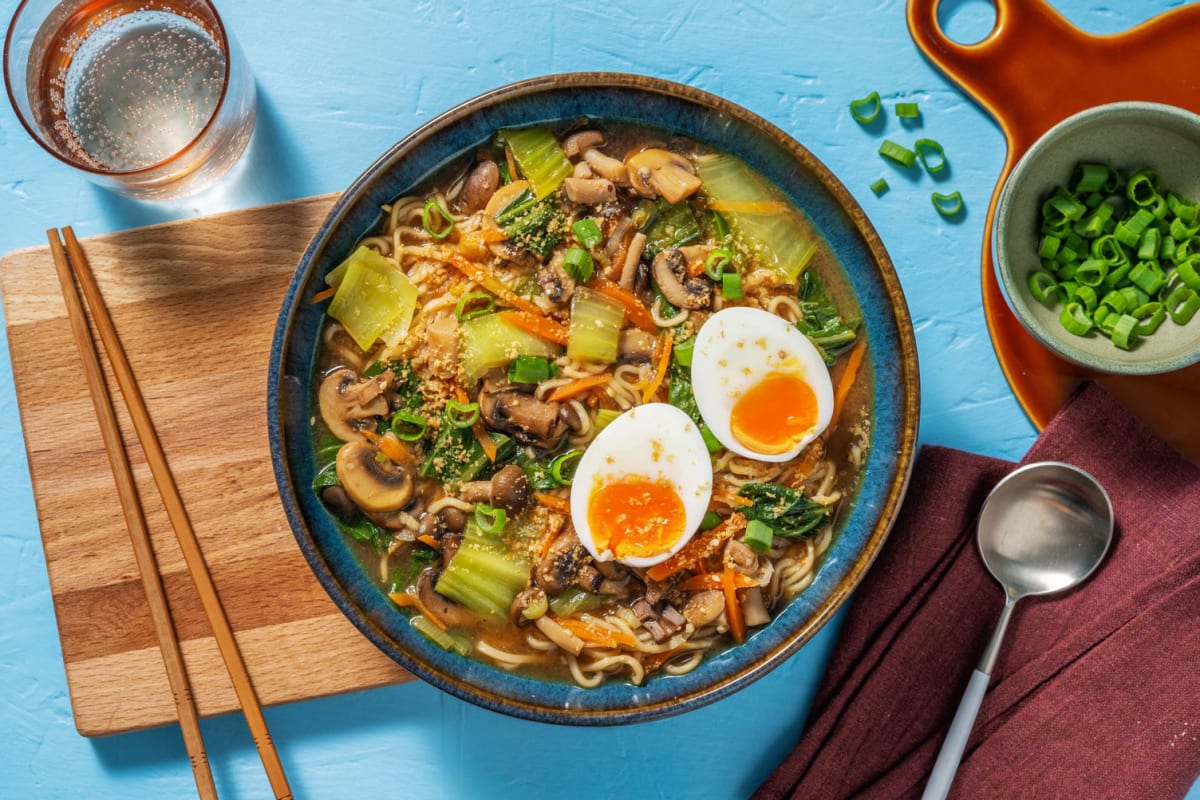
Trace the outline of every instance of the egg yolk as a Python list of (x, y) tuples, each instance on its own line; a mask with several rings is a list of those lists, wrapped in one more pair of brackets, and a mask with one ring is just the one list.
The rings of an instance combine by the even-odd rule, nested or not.
[(588, 519), (594, 544), (598, 552), (611, 551), (615, 558), (655, 556), (668, 550), (685, 534), (686, 512), (682, 501), (672, 484), (664, 479), (652, 480), (639, 476), (626, 476), (599, 486), (590, 495), (588, 509)]
[(776, 454), (788, 451), (815, 427), (817, 420), (817, 401), (812, 388), (801, 378), (795, 374), (770, 373), (740, 396), (733, 406), (730, 423), (731, 434), (747, 448), (763, 454)]

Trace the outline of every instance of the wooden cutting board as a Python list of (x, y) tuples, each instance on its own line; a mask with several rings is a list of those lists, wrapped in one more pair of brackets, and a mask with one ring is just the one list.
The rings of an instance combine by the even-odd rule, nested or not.
[[(262, 703), (269, 705), (389, 684), (412, 679), (347, 622), (311, 573), (293, 537), (277, 495), (267, 438), (266, 393), (269, 353), (280, 304), (299, 257), (336, 197), (329, 195), (95, 237), (82, 242), (125, 347)], [(109, 465), (47, 247), (20, 250), (0, 258), (4, 311), (25, 442), (76, 728), (86, 737), (143, 729), (177, 720)], [(208, 717), (238, 709), (236, 698), (106, 360), (105, 366), (200, 713)]]

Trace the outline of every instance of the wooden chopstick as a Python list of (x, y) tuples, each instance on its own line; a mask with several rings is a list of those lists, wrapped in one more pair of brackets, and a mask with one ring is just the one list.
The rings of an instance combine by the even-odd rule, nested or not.
[(199, 796), (204, 800), (216, 800), (217, 794), (199, 724), (199, 718), (151, 541), (112, 403), (101, 369), (98, 356), (58, 231), (47, 231), (73, 334), (79, 351), (132, 543), (135, 560), (145, 592)]
[(71, 227), (61, 230), (66, 243), (67, 265), (73, 271), (90, 311), (140, 442), (201, 602), (275, 796), (279, 800), (291, 800), (292, 794), (269, 731), (253, 684), (183, 503), (182, 499), (129, 362), (84, 253)]

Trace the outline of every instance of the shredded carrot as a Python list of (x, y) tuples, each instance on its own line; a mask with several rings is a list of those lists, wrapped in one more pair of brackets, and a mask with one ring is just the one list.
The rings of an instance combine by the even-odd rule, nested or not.
[(642, 390), (642, 399), (643, 403), (651, 402), (665, 379), (671, 356), (672, 347), (674, 339), (674, 328), (668, 328), (659, 335), (655, 348), (656, 360), (656, 366), (654, 374), (650, 381)]
[(685, 649), (686, 645), (682, 645), (663, 652), (647, 654), (643, 659), (643, 665), (646, 672), (651, 673), (658, 671), (660, 669), (674, 657)]
[(420, 613), (427, 618), (440, 629), (444, 631), (447, 630), (447, 624), (431, 612), (421, 600), (419, 594), (412, 594), (413, 605), (417, 608)]
[(364, 437), (394, 463), (403, 464), (410, 462), (413, 458), (405, 446), (399, 440), (389, 436), (379, 434), (365, 428), (360, 431)]
[(590, 288), (614, 300), (623, 307), (630, 322), (642, 329), (652, 333), (657, 331), (657, 326), (649, 310), (637, 296), (617, 283), (603, 278), (594, 278), (587, 284)]
[(312, 303), (318, 303), (330, 298), (336, 294), (338, 287), (330, 287), (314, 294), (311, 300)]
[(838, 382), (834, 397), (834, 406), (831, 420), (836, 421), (848, 394), (854, 383), (861, 365), (866, 347), (865, 342), (860, 341), (856, 344), (848, 355), (845, 365)]
[(449, 264), (493, 294), (503, 303), (534, 315), (544, 316), (544, 312), (535, 304), (508, 288), (487, 265), (470, 261), (455, 251), (439, 248), (436, 252), (438, 258)]
[(647, 569), (646, 574), (655, 581), (662, 581), (679, 571), (692, 568), (719, 550), (725, 542), (745, 529), (747, 524), (745, 516), (739, 513), (734, 513), (720, 525), (710, 530), (697, 533), (690, 542), (668, 559)]
[(785, 203), (777, 201), (743, 201), (717, 200), (708, 202), (708, 209), (712, 211), (753, 214), (768, 214), (789, 213), (790, 209)]
[(740, 643), (744, 641), (745, 635), (745, 623), (737, 593), (737, 588), (733, 577), (734, 571), (727, 566), (720, 575), (726, 603), (726, 616), (730, 626), (730, 630), (736, 642)]
[(557, 387), (546, 397), (549, 402), (556, 402), (568, 399), (584, 393), (590, 390), (607, 384), (611, 376), (609, 372), (605, 372), (577, 379)]
[(389, 594), (390, 599), (399, 606), (404, 607), (416, 607), (417, 604), (415, 596), (406, 592), (394, 592)]
[(502, 319), (520, 329), (545, 340), (563, 345), (568, 344), (568, 332), (566, 327), (552, 319), (540, 314), (535, 315), (524, 311), (507, 311), (499, 313)]
[(717, 491), (712, 494), (709, 505), (709, 510), (714, 510), (719, 507), (723, 506), (736, 507), (746, 507), (754, 504), (750, 499), (725, 491)]
[(441, 543), (431, 535), (427, 534), (422, 534), (417, 537), (417, 541), (421, 542), (438, 552), (442, 552), (442, 547)]
[(536, 501), (541, 505), (549, 509), (570, 515), (571, 509), (569, 500), (550, 493), (540, 492), (534, 492), (533, 495)]
[(636, 232), (633, 226), (630, 226), (623, 237), (607, 271), (604, 277), (611, 281), (617, 281), (621, 275), (631, 242)]
[(624, 631), (611, 630), (602, 626), (577, 618), (567, 618), (554, 616), (554, 621), (585, 642), (611, 648), (615, 648), (621, 645), (633, 648), (637, 646), (637, 639)]
[[(494, 463), (497, 457), (498, 451), (495, 443), (488, 432), (481, 417), (472, 424), (471, 429), (475, 438), (490, 461)], [(454, 390), (456, 400), (462, 404), (467, 404), (469, 399), (464, 389), (456, 384)]]
[[(678, 588), (684, 591), (693, 592), (708, 590), (720, 590), (724, 587), (722, 573), (699, 573), (679, 583)], [(751, 576), (735, 571), (733, 575), (734, 588), (745, 589), (759, 585), (757, 581)]]

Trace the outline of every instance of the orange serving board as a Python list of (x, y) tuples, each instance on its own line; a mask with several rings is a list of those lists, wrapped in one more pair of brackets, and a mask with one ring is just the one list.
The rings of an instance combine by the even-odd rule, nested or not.
[(1169, 11), (1124, 33), (1106, 36), (1091, 35), (1074, 27), (1042, 0), (993, 0), (997, 20), (991, 34), (977, 44), (961, 45), (947, 37), (938, 23), (937, 10), (941, 0), (908, 0), (907, 12), (910, 34), (927, 57), (995, 117), (1007, 141), (1008, 152), (987, 211), (982, 252), (983, 306), (992, 341), (1006, 378), (1029, 417), (1040, 429), (1050, 420), (1079, 382), (1090, 378), (1105, 385), (1157, 433), (1195, 461), (1200, 462), (1200, 365), (1159, 376), (1117, 376), (1096, 374), (1059, 359), (1029, 335), (1005, 303), (992, 265), (992, 223), (1003, 185), (1022, 155), (1046, 130), (1080, 110), (1110, 102), (1134, 100), (1168, 103), (1200, 113), (1200, 72), (1193, 67), (1200, 44), (1200, 3)]
[[(83, 245), (121, 336), (262, 703), (275, 704), (399, 682), (411, 677), (372, 645), (342, 615), (313, 576), (292, 535), (277, 495), (267, 439), (266, 388), (270, 347), (282, 298), (304, 248), (336, 197), (324, 196), (84, 239)], [(175, 722), (175, 711), (117, 496), (48, 247), (13, 252), (0, 259), (4, 308), (16, 390), (76, 727), (86, 736), (111, 734)], [(200, 713), (206, 717), (237, 710), (237, 700), (111, 374), (107, 372)]]

